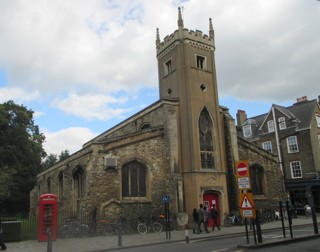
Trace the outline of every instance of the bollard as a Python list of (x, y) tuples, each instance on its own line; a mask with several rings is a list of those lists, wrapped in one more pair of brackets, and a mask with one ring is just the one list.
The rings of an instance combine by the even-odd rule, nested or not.
[(121, 247), (122, 245), (122, 226), (120, 222), (118, 224), (118, 246)]
[(47, 229), (48, 239), (47, 248), (47, 252), (52, 252), (52, 232), (50, 228)]
[(187, 245), (189, 242), (189, 229), (188, 231), (189, 227), (188, 229), (188, 224), (185, 224), (184, 228), (185, 230), (185, 238)]

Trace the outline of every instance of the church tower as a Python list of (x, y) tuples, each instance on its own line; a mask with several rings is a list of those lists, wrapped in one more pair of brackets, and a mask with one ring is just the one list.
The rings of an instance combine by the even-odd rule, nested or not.
[(201, 203), (218, 206), (220, 211), (227, 210), (228, 206), (226, 180), (226, 158), (224, 142), (224, 135), (223, 122), (219, 107), (216, 75), (215, 58), (215, 46), (213, 25), (211, 19), (209, 19), (209, 35), (204, 34), (198, 30), (194, 31), (186, 29), (183, 22), (180, 7), (178, 10), (178, 28), (174, 33), (160, 41), (159, 31), (157, 28), (156, 42), (158, 66), (160, 99), (170, 99), (179, 101), (178, 125), (179, 157), (177, 165), (183, 178), (183, 186), (185, 210), (189, 213)]

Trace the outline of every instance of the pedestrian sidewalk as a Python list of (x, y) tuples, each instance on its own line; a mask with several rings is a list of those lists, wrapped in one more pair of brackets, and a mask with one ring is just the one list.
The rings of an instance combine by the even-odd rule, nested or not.
[[(186, 242), (187, 234), (189, 241), (197, 239), (208, 239), (221, 236), (240, 235), (238, 234), (245, 236), (245, 226), (234, 226), (230, 227), (222, 227), (220, 231), (216, 230), (209, 233), (193, 234), (192, 230), (184, 231), (170, 231), (170, 240), (167, 232), (155, 233), (149, 233), (145, 235), (136, 234), (130, 235), (124, 235), (120, 241), (118, 236), (102, 236), (82, 238), (58, 239), (52, 242), (52, 252), (92, 252), (113, 251), (122, 247), (143, 246), (150, 244), (155, 244), (180, 241), (182, 242)], [(7, 243), (7, 251), (14, 252), (43, 252), (47, 251), (48, 243), (46, 242), (39, 242), (34, 240), (26, 241)], [(312, 224), (312, 219), (299, 216), (300, 217), (292, 220), (293, 228), (303, 225)], [(281, 221), (276, 221), (263, 224), (261, 227), (262, 232), (269, 229), (281, 229), (282, 225)], [(288, 241), (292, 240), (288, 232), (287, 238), (280, 238), (272, 240), (271, 242), (280, 242), (284, 240)], [(288, 221), (285, 221), (286, 231), (288, 228)], [(314, 236), (314, 232), (310, 232), (309, 236)], [(238, 244), (240, 245), (249, 246), (245, 244)], [(252, 233), (252, 229), (248, 231)]]

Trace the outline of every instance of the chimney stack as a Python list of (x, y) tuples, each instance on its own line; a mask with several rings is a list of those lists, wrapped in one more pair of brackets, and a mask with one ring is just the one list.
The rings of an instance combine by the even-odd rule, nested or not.
[(308, 101), (307, 96), (304, 96), (300, 98), (297, 98), (297, 103)]
[(236, 115), (237, 119), (237, 126), (240, 127), (244, 124), (247, 119), (247, 115), (245, 111), (243, 110), (238, 110)]

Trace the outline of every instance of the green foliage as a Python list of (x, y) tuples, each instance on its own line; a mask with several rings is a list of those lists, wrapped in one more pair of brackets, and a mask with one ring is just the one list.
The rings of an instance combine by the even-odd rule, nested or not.
[(13, 101), (9, 101), (0, 105), (0, 182), (1, 186), (0, 193), (0, 197), (1, 211), (7, 213), (28, 212), (29, 208), (29, 192), (36, 184), (36, 176), (43, 170), (41, 161), (46, 155), (42, 145), (45, 139), (44, 135), (40, 133), (37, 125), (34, 125), (33, 116), (33, 111), (28, 109), (22, 105), (16, 105)]
[(44, 169), (44, 170), (48, 169), (57, 163), (65, 159), (70, 156), (69, 151), (67, 150), (61, 151), (61, 154), (59, 156), (59, 158), (58, 159), (56, 154), (51, 154), (47, 156), (42, 164)]

